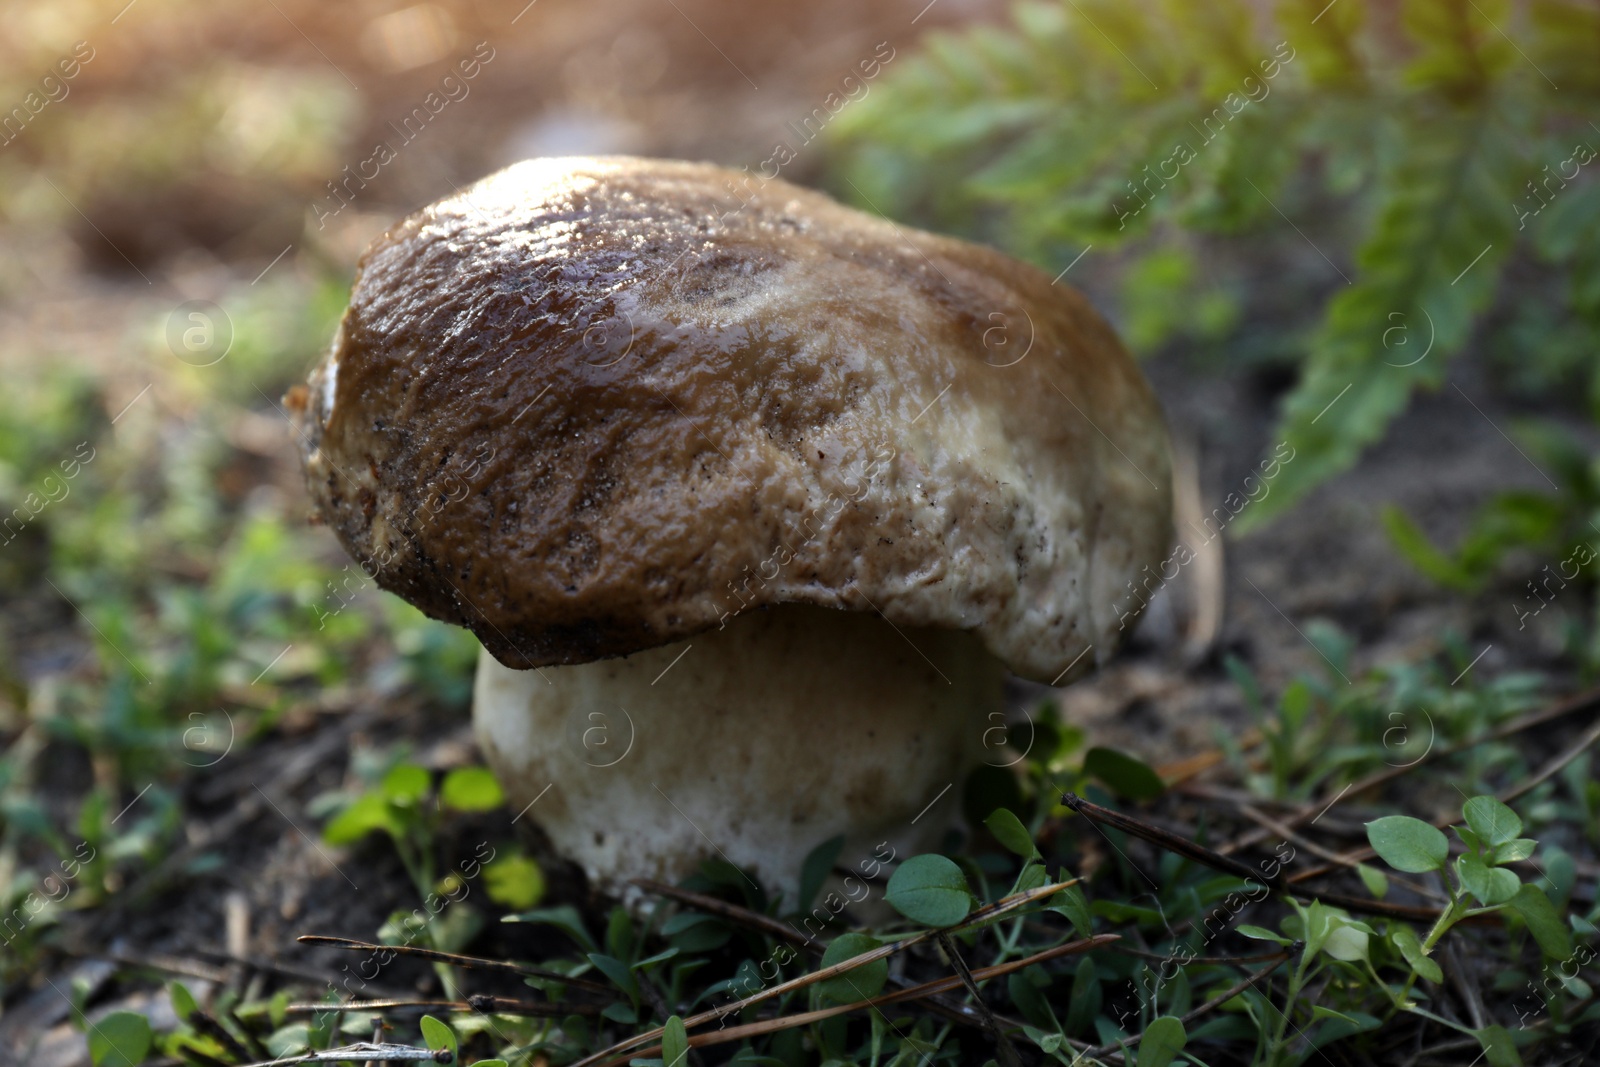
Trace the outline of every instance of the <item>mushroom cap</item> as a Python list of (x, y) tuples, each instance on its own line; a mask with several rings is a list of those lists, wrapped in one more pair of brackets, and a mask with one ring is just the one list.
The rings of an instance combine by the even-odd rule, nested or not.
[(468, 627), (501, 663), (516, 668), (585, 662), (679, 641), (759, 606), (794, 603), (880, 613), (893, 624), (968, 630), (1015, 673), (1054, 683), (1110, 655), (1144, 601), (1132, 580), (1163, 557), (1171, 529), (1167, 438), (1155, 396), (1111, 329), (1080, 294), (1036, 269), (984, 247), (899, 226), (788, 183), (710, 165), (610, 157), (539, 159), (514, 165), (403, 219), (365, 252), (333, 348), (294, 403), (314, 505), (368, 574), (433, 617)]

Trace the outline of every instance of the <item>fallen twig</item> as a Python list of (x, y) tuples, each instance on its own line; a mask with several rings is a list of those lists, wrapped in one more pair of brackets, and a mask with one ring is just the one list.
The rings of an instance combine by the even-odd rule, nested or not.
[[(1357, 861), (1347, 860), (1337, 852), (1323, 847), (1299, 834), (1286, 825), (1247, 804), (1240, 804), (1239, 809), (1243, 815), (1264, 828), (1281, 835), (1286, 840), (1331, 863), (1347, 869), (1354, 869), (1360, 865)], [(1410, 879), (1403, 879), (1391, 873), (1388, 880), (1402, 885), (1421, 896), (1440, 900), (1441, 895), (1437, 890)]]
[(305, 1002), (289, 1004), (284, 1010), (289, 1014), (314, 1014), (326, 1012), (380, 1011), (403, 1008), (428, 1008), (459, 1013), (498, 1014), (543, 1017), (562, 1017), (573, 1015), (598, 1016), (603, 1009), (598, 1005), (551, 1002), (531, 1002), (474, 993), (465, 1001), (392, 999), (331, 1003)]
[[(1296, 953), (1293, 949), (1275, 954), (1271, 958), (1273, 962), (1257, 971), (1248, 974), (1240, 982), (1195, 1008), (1183, 1016), (1180, 1021), (1186, 1026), (1247, 990), (1268, 976)], [(1084, 1057), (1097, 1058), (1115, 1054), (1138, 1045), (1144, 1036), (1142, 1032), (1116, 1044), (1099, 1046), (1083, 1053)]]
[(415, 946), (374, 944), (347, 938), (323, 935), (302, 935), (296, 938), (301, 943), (316, 944), (353, 951), (385, 951), (427, 960), (452, 964), (474, 969), (498, 971), (557, 982), (615, 998), (618, 990), (603, 984), (551, 971), (515, 963), (439, 951)]
[(975, 978), (962, 957), (952, 939), (942, 931), (938, 937), (938, 942), (972, 999), (975, 1008), (997, 1045), (1002, 1067), (1021, 1067), (1018, 1055), (1008, 1036), (998, 1022), (989, 1006), (983, 999)]
[(295, 1064), (360, 1060), (380, 1062), (426, 1062), (449, 1064), (454, 1063), (454, 1056), (448, 1049), (434, 1050), (401, 1045), (361, 1042), (356, 1044), (328, 1050), (308, 1052), (304, 1054), (248, 1064), (244, 1067), (288, 1067)]
[[(757, 992), (747, 997), (682, 1020), (687, 1030), (743, 1010), (751, 1005), (782, 995), (889, 956), (934, 938), (939, 931), (927, 930)], [(1049, 897), (1078, 882), (1075, 878), (1015, 894), (976, 910), (960, 924), (945, 931), (954, 932), (984, 924), (1002, 915)], [(569, 1067), (587, 1067), (622, 1049), (661, 1038), (664, 1028), (656, 1027), (575, 1062)]]
[(1124, 813), (1095, 804), (1068, 792), (1062, 799), (1063, 804), (1092, 821), (1109, 825), (1199, 863), (1302, 900), (1316, 900), (1352, 911), (1424, 923), (1438, 920), (1438, 909), (1402, 905), (1326, 892), (1316, 892), (1291, 884), (1301, 879), (1284, 879), (1280, 873), (1268, 878), (1263, 872), (1229, 856), (1225, 856), (1176, 833)]
[[(784, 923), (748, 908), (714, 897), (647, 879), (636, 879), (632, 883), (657, 894), (791, 943), (820, 957), (826, 952), (827, 943), (806, 935)], [(981, 1030), (986, 1029), (986, 1020), (938, 997), (926, 999), (925, 1006), (947, 1020)], [(900, 988), (908, 988), (912, 984), (892, 975), (888, 981)]]
[[(1241, 966), (1245, 964), (1278, 960), (1282, 953), (1280, 950), (1244, 956), (1184, 956), (1184, 965), (1193, 964), (1226, 965)], [(1171, 953), (1161, 953), (1140, 949), (1124, 942), (1110, 946), (1111, 950), (1121, 954), (1143, 959), (1165, 962), (1173, 958)]]
[[(964, 984), (960, 977), (950, 976), (893, 993), (848, 1004), (723, 1029), (713, 1033), (688, 1035), (688, 1045), (696, 1048), (746, 1039), (810, 1024), (850, 1012), (918, 999), (960, 988)], [(1004, 976), (1033, 965), (1066, 955), (1081, 953), (1117, 941), (1119, 935), (1097, 935), (1087, 939), (1066, 943), (1035, 955), (970, 972), (974, 982)], [(599, 1062), (599, 1067), (619, 1067), (635, 1058), (661, 1054), (661, 1045), (620, 1051), (640, 1038), (618, 1044), (571, 1066)], [(651, 1037), (652, 1041), (661, 1035), (658, 1029)], [(614, 1057), (600, 1061), (601, 1055)]]
[(806, 945), (814, 940), (774, 918), (709, 895), (688, 890), (650, 879), (633, 879), (633, 884), (651, 893), (684, 903), (706, 913), (735, 920), (769, 935), (796, 945)]

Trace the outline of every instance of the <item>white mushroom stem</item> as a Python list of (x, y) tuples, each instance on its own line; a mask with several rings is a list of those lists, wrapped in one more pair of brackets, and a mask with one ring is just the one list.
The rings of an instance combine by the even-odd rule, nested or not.
[(511, 670), (483, 653), (476, 678), (474, 718), (479, 740), (513, 804), (544, 828), (557, 850), (580, 864), (597, 887), (626, 899), (634, 877), (674, 881), (694, 871), (705, 857), (719, 857), (746, 869), (793, 902), (803, 860), (811, 848), (841, 833), (848, 838), (839, 862), (853, 867), (886, 840), (899, 857), (936, 848), (958, 810), (964, 774), (984, 755), (984, 735), (1000, 721), (1003, 670), (973, 637), (958, 631), (897, 628), (876, 615), (797, 606), (750, 611), (716, 631), (619, 659), (529, 671)]

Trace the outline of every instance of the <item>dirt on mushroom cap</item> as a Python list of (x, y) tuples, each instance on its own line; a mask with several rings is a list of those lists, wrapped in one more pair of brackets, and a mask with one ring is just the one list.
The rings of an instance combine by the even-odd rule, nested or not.
[(617, 158), (570, 158), (521, 163), (403, 220), (367, 252), (334, 351), (314, 375), (300, 415), (312, 496), (345, 545), (376, 580), (434, 616), (467, 626), (508, 667), (584, 662), (680, 640), (761, 604), (795, 603), (881, 612), (894, 623), (969, 629), (1016, 672), (1046, 681), (1112, 653), (1142, 603), (1129, 589), (1137, 573), (1161, 559), (1170, 532), (1167, 442), (1154, 396), (1108, 326), (1077, 293), (1032, 268), (985, 248), (896, 226), (797, 187), (707, 165)]

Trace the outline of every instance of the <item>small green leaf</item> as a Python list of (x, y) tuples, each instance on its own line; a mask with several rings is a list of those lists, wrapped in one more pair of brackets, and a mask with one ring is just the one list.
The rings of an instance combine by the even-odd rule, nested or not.
[(1479, 578), (1466, 568), (1453, 556), (1438, 549), (1421, 529), (1398, 506), (1388, 505), (1380, 513), (1381, 522), (1391, 541), (1404, 557), (1420, 572), (1437, 583), (1459, 591), (1470, 591), (1478, 584)]
[(1511, 1032), (1503, 1026), (1495, 1025), (1472, 1032), (1485, 1051), (1487, 1063), (1494, 1067), (1522, 1067), (1522, 1061), (1516, 1048)]
[(1388, 879), (1379, 869), (1367, 864), (1357, 864), (1357, 873), (1370, 894), (1375, 898), (1381, 900), (1386, 896), (1388, 885)]
[(1085, 955), (1080, 961), (1075, 971), (1069, 995), (1067, 1016), (1064, 1029), (1066, 1033), (1083, 1032), (1092, 1026), (1101, 1009), (1104, 999), (1102, 986), (1094, 960)]
[(569, 904), (548, 908), (540, 909), (504, 917), (501, 921), (511, 923), (521, 922), (552, 925), (566, 933), (585, 951), (596, 951), (597, 947), (592, 937), (587, 930), (581, 915), (574, 906)]
[(287, 1009), (290, 1002), (288, 990), (280, 990), (268, 1001), (268, 1015), (273, 1027), (280, 1028), (284, 1026), (287, 1018)]
[(599, 953), (588, 953), (587, 957), (593, 965), (622, 990), (632, 999), (636, 1000), (639, 994), (637, 979), (631, 969), (624, 963), (616, 958)]
[(1566, 959), (1573, 951), (1570, 933), (1553, 904), (1542, 889), (1532, 884), (1523, 884), (1509, 903), (1510, 908), (1523, 919), (1542, 951), (1548, 956), (1559, 959)]
[(534, 907), (543, 896), (546, 885), (542, 870), (532, 858), (520, 853), (511, 853), (497, 858), (482, 869), (486, 888), (490, 899), (507, 908), (524, 910)]
[(1151, 767), (1133, 757), (1110, 748), (1094, 747), (1086, 753), (1083, 765), (1084, 773), (1099, 780), (1118, 795), (1130, 800), (1145, 801), (1156, 799), (1164, 793), (1166, 785)]
[[(462, 952), (483, 928), (484, 920), (480, 912), (470, 903), (463, 901), (440, 912), (427, 927), (427, 934), (431, 941), (431, 947), (441, 952)], [(401, 926), (401, 939), (413, 935), (416, 931), (414, 924), (406, 923)], [(415, 913), (402, 913), (410, 916)]]
[(1390, 941), (1419, 977), (1436, 984), (1443, 983), (1442, 969), (1423, 952), (1420, 939), (1414, 929), (1407, 925), (1394, 922), (1387, 933)]
[(169, 995), (174, 1012), (180, 1021), (187, 1022), (192, 1015), (199, 1010), (198, 1005), (192, 994), (182, 982), (174, 981), (168, 985)]
[(845, 835), (840, 835), (821, 843), (810, 851), (803, 862), (795, 911), (802, 912), (810, 910), (817, 895), (838, 858), (845, 842)]
[(1267, 941), (1276, 943), (1282, 946), (1287, 946), (1293, 944), (1291, 940), (1262, 927), (1250, 924), (1243, 924), (1238, 927), (1238, 933), (1250, 939)]
[[(289, 1058), (295, 1054), (326, 1044), (324, 1037), (325, 1031), (317, 1030), (304, 1022), (279, 1027), (262, 1039), (268, 1054), (277, 1059)], [(333, 1013), (330, 1009), (326, 1016), (331, 1026)]]
[(1247, 665), (1236, 656), (1230, 653), (1225, 656), (1223, 662), (1225, 669), (1241, 692), (1245, 705), (1258, 720), (1264, 713), (1264, 702), (1259, 681)]
[(1187, 1035), (1181, 1020), (1173, 1016), (1161, 1016), (1152, 1021), (1146, 1028), (1137, 1049), (1136, 1067), (1168, 1067), (1187, 1044)]
[(1468, 800), (1463, 807), (1463, 813), (1468, 825), (1485, 844), (1492, 847), (1505, 844), (1519, 837), (1523, 828), (1522, 821), (1511, 808), (1491, 796), (1475, 796)]
[(1030, 834), (1015, 814), (1007, 808), (996, 808), (983, 823), (998, 841), (1009, 850), (1026, 859), (1036, 858), (1039, 854)]
[(726, 923), (713, 916), (692, 912), (680, 912), (664, 923), (660, 933), (684, 953), (697, 955), (709, 952), (721, 947), (731, 940), (732, 932)]
[(1445, 835), (1430, 824), (1408, 816), (1388, 816), (1366, 823), (1368, 840), (1376, 852), (1394, 869), (1409, 873), (1422, 873), (1442, 869), (1448, 858), (1449, 845)]
[(1061, 914), (1069, 920), (1077, 937), (1081, 939), (1090, 937), (1093, 925), (1091, 909), (1084, 894), (1079, 886), (1071, 884), (1050, 898), (1054, 902), (1049, 909)]
[(1346, 962), (1363, 961), (1368, 959), (1369, 949), (1369, 934), (1358, 925), (1335, 919), (1323, 943), (1322, 949), (1326, 954), (1334, 959)]
[(1462, 885), (1484, 906), (1494, 906), (1509, 902), (1516, 894), (1521, 883), (1514, 872), (1501, 868), (1487, 866), (1480, 857), (1470, 854), (1465, 854), (1457, 858), (1457, 872)]
[(1013, 973), (1007, 977), (1007, 993), (1011, 1001), (1026, 1020), (1046, 1032), (1060, 1029), (1043, 993), (1028, 975), (1021, 973)]
[(458, 1042), (454, 1031), (448, 1024), (431, 1015), (423, 1015), (420, 1021), (420, 1028), (424, 1044), (432, 1051), (448, 1049), (452, 1055), (452, 1063), (458, 1054)]
[(375, 792), (362, 795), (327, 823), (323, 831), (323, 838), (330, 845), (344, 845), (356, 843), (374, 830), (383, 830), (393, 836), (399, 836), (400, 830), (386, 796)]
[(1104, 898), (1098, 898), (1090, 906), (1091, 913), (1105, 918), (1115, 925), (1134, 923), (1153, 929), (1161, 927), (1164, 920), (1163, 912), (1156, 909), (1126, 904), (1121, 901)]
[(1065, 1035), (1058, 1032), (1049, 1032), (1031, 1025), (1023, 1026), (1024, 1035), (1036, 1044), (1045, 1053), (1053, 1055), (1059, 1048), (1065, 1039)]
[(1492, 862), (1496, 864), (1503, 864), (1517, 862), (1528, 859), (1536, 851), (1538, 844), (1537, 840), (1526, 838), (1519, 838), (1496, 846), (1491, 853)]
[(382, 780), (381, 787), (383, 795), (392, 802), (404, 806), (417, 804), (428, 792), (431, 785), (431, 775), (425, 768), (411, 764), (399, 764), (390, 770)]
[(636, 943), (636, 932), (633, 918), (625, 908), (618, 906), (611, 909), (608, 918), (604, 944), (606, 953), (619, 960), (631, 957)]
[(451, 771), (444, 778), (440, 791), (440, 798), (443, 805), (454, 810), (468, 812), (492, 811), (505, 804), (505, 796), (493, 773), (485, 767), (462, 767)]
[(1308, 905), (1302, 906), (1294, 905), (1301, 921), (1302, 938), (1305, 944), (1304, 954), (1308, 960), (1321, 952), (1326, 941), (1334, 926), (1334, 916), (1328, 907), (1322, 904), (1320, 900), (1314, 900)]
[(953, 861), (939, 854), (924, 854), (909, 858), (896, 869), (887, 885), (885, 899), (899, 913), (915, 922), (934, 927), (946, 927), (962, 922), (971, 911), (973, 900), (964, 875)]
[(498, 1058), (493, 1058), (475, 1061), (472, 1067), (509, 1067), (506, 1060)]
[[(1571, 855), (1558, 846), (1545, 846), (1542, 862), (1548, 894), (1559, 907), (1565, 908), (1577, 884), (1576, 864)], [(1600, 797), (1600, 784), (1590, 782), (1589, 787), (1596, 797)]]
[(109, 1014), (88, 1026), (88, 1046), (93, 1067), (138, 1067), (148, 1056), (154, 1039), (147, 1016), (127, 1011), (117, 1011)]
[(1040, 888), (1047, 884), (1049, 880), (1044, 864), (1037, 861), (1030, 861), (1025, 863), (1010, 891), (1007, 895), (1025, 892)]
[(680, 955), (682, 950), (677, 947), (670, 947), (662, 951), (631, 964), (631, 969), (636, 971), (647, 970), (652, 967)]
[[(884, 987), (888, 974), (888, 959), (884, 958), (860, 966), (825, 980), (819, 984), (819, 992), (827, 1000), (837, 1003), (852, 1003), (876, 996)], [(838, 936), (830, 943), (822, 958), (821, 966), (826, 968), (881, 947), (881, 942), (871, 936), (857, 933), (846, 933)]]
[(685, 1026), (680, 1016), (674, 1014), (666, 1022), (662, 1037), (662, 1049), (663, 1067), (681, 1067), (687, 1060), (689, 1044)]

